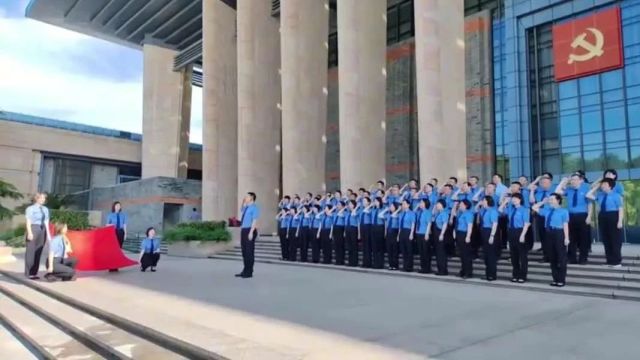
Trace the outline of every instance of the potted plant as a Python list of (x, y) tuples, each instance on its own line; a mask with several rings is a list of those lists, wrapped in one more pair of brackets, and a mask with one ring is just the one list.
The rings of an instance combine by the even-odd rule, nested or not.
[(239, 236), (233, 236), (227, 227), (226, 222), (222, 221), (206, 221), (204, 222), (191, 222), (178, 224), (177, 226), (165, 232), (163, 239), (168, 246), (168, 255), (176, 256), (195, 257), (205, 258), (214, 254), (228, 250), (239, 244)]

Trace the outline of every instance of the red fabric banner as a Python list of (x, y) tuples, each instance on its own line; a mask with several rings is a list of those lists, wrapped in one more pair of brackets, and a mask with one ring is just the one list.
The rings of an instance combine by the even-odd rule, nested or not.
[(76, 270), (85, 271), (98, 271), (122, 268), (138, 264), (139, 263), (126, 257), (121, 249), (113, 226), (108, 226), (89, 230), (77, 231), (69, 230), (67, 234), (73, 250), (72, 255), (78, 259)]

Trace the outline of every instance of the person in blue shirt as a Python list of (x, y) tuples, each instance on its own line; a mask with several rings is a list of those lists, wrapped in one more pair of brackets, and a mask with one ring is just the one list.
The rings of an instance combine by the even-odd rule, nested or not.
[(280, 242), (281, 252), (281, 260), (287, 261), (288, 259), (289, 245), (287, 235), (288, 229), (288, 225), (290, 222), (289, 207), (285, 206), (281, 206), (280, 210), (276, 217), (278, 224), (278, 234)]
[(278, 207), (279, 210), (287, 210), (288, 212), (288, 209), (291, 205), (291, 198), (289, 195), (285, 195), (281, 201), (279, 202)]
[(420, 195), (421, 199), (425, 199), (429, 200), (431, 206), (430, 209), (432, 211), (439, 198), (438, 194), (435, 190), (434, 185), (430, 183), (428, 183), (423, 186), (423, 190), (421, 191), (419, 195)]
[(492, 180), (496, 187), (496, 193), (500, 199), (509, 189), (506, 185), (504, 185), (503, 175), (497, 173), (493, 175)]
[(362, 242), (362, 268), (370, 268), (372, 265), (372, 238), (373, 216), (372, 210), (373, 206), (370, 198), (365, 194), (362, 200), (362, 207), (360, 221), (360, 239)]
[(146, 231), (146, 238), (142, 240), (140, 247), (141, 248), (140, 257), (139, 261), (141, 265), (141, 271), (145, 272), (148, 267), (151, 272), (155, 272), (158, 263), (160, 258), (160, 240), (155, 238), (156, 233), (154, 227), (149, 227)]
[(289, 219), (287, 223), (287, 236), (289, 247), (288, 256), (288, 260), (295, 262), (297, 259), (297, 252), (300, 245), (300, 234), (302, 221), (304, 214), (296, 207), (291, 207), (289, 211)]
[(401, 210), (401, 205), (398, 203), (389, 203), (388, 207), (384, 211), (386, 230), (386, 246), (389, 270), (398, 270), (399, 265), (398, 252), (399, 219), (399, 213)]
[(346, 234), (346, 242), (348, 260), (347, 265), (351, 267), (355, 267), (358, 266), (359, 259), (358, 248), (358, 242), (360, 238), (361, 212), (357, 207), (357, 204), (355, 200), (351, 200), (348, 204), (348, 218)]
[(346, 226), (348, 219), (349, 213), (346, 209), (346, 203), (342, 201), (339, 201), (336, 207), (332, 235), (334, 241), (335, 247), (335, 265), (344, 265), (345, 257), (345, 232)]
[(559, 287), (565, 286), (567, 267), (567, 247), (569, 244), (569, 215), (568, 210), (561, 207), (562, 203), (562, 196), (556, 193), (553, 193), (544, 200), (535, 204), (531, 209), (544, 217), (545, 225), (547, 236), (548, 251), (553, 281), (550, 284), (550, 286)]
[(430, 260), (433, 254), (433, 248), (431, 243), (429, 240), (429, 234), (431, 229), (432, 217), (431, 205), (429, 199), (421, 199), (417, 210), (416, 211), (416, 224), (415, 237), (420, 258), (420, 273), (426, 273), (430, 268)]
[(322, 253), (322, 264), (332, 264), (332, 235), (334, 223), (334, 216), (333, 212), (334, 208), (331, 204), (327, 204), (325, 207), (323, 212), (320, 217), (321, 222), (320, 225), (320, 245)]
[(29, 279), (34, 280), (39, 279), (38, 272), (45, 243), (51, 239), (49, 227), (49, 209), (43, 205), (46, 203), (46, 194), (38, 192), (33, 198), (33, 204), (25, 209), (26, 227), (25, 274)]
[(455, 204), (453, 197), (454, 192), (452, 183), (446, 183), (442, 188), (442, 192), (440, 196), (440, 199), (444, 200), (446, 204), (447, 210), (450, 216), (449, 223), (446, 231), (445, 232), (445, 249), (448, 256), (451, 257), (455, 255), (455, 243), (454, 239), (455, 217), (452, 210)]
[(391, 188), (387, 193), (385, 197), (384, 196), (384, 201), (387, 206), (391, 205), (390, 204), (399, 202), (400, 196), (400, 187), (397, 183), (391, 187)]
[(260, 212), (256, 202), (257, 195), (250, 191), (245, 197), (241, 206), (241, 244), (244, 266), (242, 272), (236, 275), (236, 277), (240, 277), (245, 279), (253, 277), (255, 243), (258, 233), (257, 226), (257, 222), (259, 218)]
[(624, 197), (624, 188), (622, 184), (616, 179), (618, 179), (618, 175), (616, 170), (614, 169), (606, 169), (603, 173), (603, 178), (596, 182), (601, 182), (602, 179), (604, 179), (608, 178), (612, 180), (613, 180), (613, 191), (617, 193), (622, 197)]
[(313, 212), (313, 206), (309, 205), (305, 205), (302, 210), (300, 228), (298, 240), (298, 245), (300, 249), (300, 262), (308, 262), (308, 249), (311, 241), (311, 237), (313, 236), (311, 228), (315, 215)]
[[(552, 176), (550, 173), (546, 173), (536, 178), (529, 186), (530, 194), (530, 204), (534, 204), (542, 202), (550, 196), (554, 191), (552, 184)], [(541, 262), (549, 262), (547, 241), (546, 237), (545, 222), (544, 218), (539, 213), (534, 217), (535, 225), (536, 235), (541, 245), (540, 249), (543, 253), (543, 258)]]
[(322, 210), (322, 206), (320, 204), (311, 207), (312, 214), (312, 218), (310, 234), (310, 245), (311, 249), (312, 257), (311, 259), (313, 263), (320, 263), (320, 234), (323, 216)]
[[(448, 275), (448, 258), (445, 246), (445, 233), (449, 225), (449, 221), (450, 215), (445, 200), (439, 199), (434, 207), (432, 216), (433, 222), (431, 229), (431, 235), (430, 239), (431, 243), (431, 247), (435, 250), (437, 269), (436, 275), (440, 276), (444, 276)], [(422, 269), (427, 273), (431, 273), (431, 256), (428, 256), (426, 266)]]
[(375, 269), (383, 269), (384, 267), (385, 234), (385, 219), (383, 215), (383, 198), (379, 196), (374, 199), (373, 204), (370, 210), (371, 212), (372, 229), (371, 234), (371, 241), (373, 258), (372, 267)]
[(402, 210), (399, 215), (400, 219), (399, 224), (400, 231), (399, 232), (399, 245), (402, 256), (403, 264), (403, 271), (408, 272), (414, 271), (413, 270), (414, 255), (412, 242), (413, 242), (416, 223), (416, 219), (415, 212), (411, 208), (411, 203), (409, 199), (405, 199), (402, 204)]
[(528, 267), (528, 246), (526, 242), (526, 235), (529, 230), (530, 224), (530, 210), (523, 205), (524, 201), (524, 197), (521, 193), (515, 192), (509, 198), (505, 198), (499, 209), (500, 212), (507, 215), (508, 223), (508, 238), (512, 267), (512, 277), (511, 282), (523, 283), (527, 281)]
[(47, 275), (44, 277), (49, 281), (55, 281), (59, 279), (63, 281), (70, 281), (74, 279), (75, 275), (75, 268), (77, 263), (77, 259), (69, 255), (72, 251), (71, 245), (67, 237), (67, 224), (63, 223), (55, 224), (55, 235), (51, 240), (49, 246), (49, 254), (47, 264)]
[(621, 255), (622, 237), (624, 214), (623, 198), (621, 194), (615, 190), (615, 181), (606, 177), (599, 182), (597, 182), (587, 195), (588, 198), (594, 201), (598, 212), (598, 219), (600, 234), (605, 250), (605, 254), (607, 263), (610, 267), (621, 268), (622, 259)]
[(468, 199), (462, 199), (454, 209), (454, 215), (456, 218), (456, 243), (461, 261), (461, 269), (459, 273), (459, 277), (466, 279), (473, 277), (473, 257), (471, 245), (471, 239), (473, 230), (474, 216), (472, 209), (472, 202)]
[(453, 192), (457, 192), (459, 188), (458, 185), (458, 178), (456, 177), (451, 177), (447, 180), (447, 184), (450, 185), (451, 185), (452, 189)]
[(488, 281), (495, 281), (497, 278), (497, 272), (498, 250), (501, 247), (496, 238), (496, 234), (498, 226), (498, 222), (499, 214), (493, 196), (486, 195), (478, 205), (478, 211), (480, 218), (481, 235), (483, 242), (483, 246), (485, 265), (485, 279)]
[[(117, 238), (119, 243), (121, 249), (126, 238), (128, 218), (127, 214), (123, 212), (121, 203), (119, 201), (115, 201), (112, 205), (111, 211), (107, 217), (107, 226), (113, 226)], [(117, 272), (119, 269), (110, 269), (109, 272)]]
[(593, 207), (591, 204), (591, 200), (586, 197), (591, 187), (585, 182), (584, 175), (577, 172), (572, 174), (570, 178), (564, 177), (557, 187), (555, 192), (561, 195), (565, 195), (568, 203), (569, 219), (569, 235), (570, 241), (568, 249), (568, 260), (569, 264), (587, 264), (591, 241), (591, 226)]

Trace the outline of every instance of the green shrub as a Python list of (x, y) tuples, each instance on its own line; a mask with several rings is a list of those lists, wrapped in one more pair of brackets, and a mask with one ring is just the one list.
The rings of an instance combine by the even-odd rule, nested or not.
[(20, 237), (16, 237), (9, 239), (5, 240), (5, 242), (9, 247), (18, 248), (23, 248), (26, 246), (25, 237), (23, 236), (18, 236)]
[(24, 237), (25, 235), (26, 229), (23, 225), (14, 229), (9, 230), (1, 234), (0, 235), (0, 240), (5, 241), (7, 241), (13, 239), (17, 237)]
[(223, 242), (227, 242), (231, 240), (231, 233), (226, 228), (226, 223), (223, 221), (213, 221), (209, 222), (182, 223), (164, 233), (163, 240), (169, 243), (180, 241), (200, 241)]
[(88, 217), (88, 213), (68, 210), (51, 210), (51, 223), (66, 223), (70, 230), (84, 230), (90, 228)]

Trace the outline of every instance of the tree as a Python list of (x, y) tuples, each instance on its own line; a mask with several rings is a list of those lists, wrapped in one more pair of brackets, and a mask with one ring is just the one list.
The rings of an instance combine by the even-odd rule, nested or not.
[[(7, 182), (0, 178), (0, 199), (8, 199), (19, 200), (24, 196), (19, 192), (15, 186)], [(14, 215), (15, 212), (5, 207), (0, 204), (0, 220), (8, 218)]]

